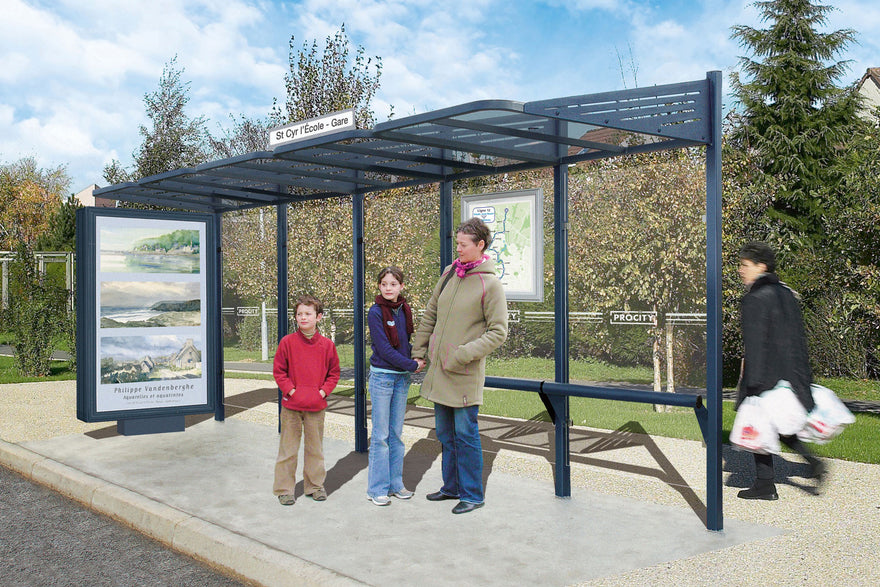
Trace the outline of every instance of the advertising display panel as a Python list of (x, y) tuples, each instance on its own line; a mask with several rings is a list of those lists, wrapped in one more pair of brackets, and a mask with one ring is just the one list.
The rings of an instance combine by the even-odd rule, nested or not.
[(217, 248), (213, 216), (201, 214), (86, 208), (77, 211), (77, 313), (77, 358), (78, 362), (77, 417), (86, 422), (214, 412), (214, 390), (218, 361), (216, 342), (219, 306), (214, 289), (215, 271), (212, 252)]

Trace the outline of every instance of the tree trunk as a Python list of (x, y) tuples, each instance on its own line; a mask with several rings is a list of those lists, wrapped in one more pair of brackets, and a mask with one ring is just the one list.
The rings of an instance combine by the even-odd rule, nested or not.
[[(655, 327), (654, 332), (655, 334), (653, 342), (653, 375), (654, 373), (653, 389), (656, 393), (662, 391), (660, 371), (661, 369), (661, 356), (660, 345), (661, 331)], [(666, 406), (662, 404), (654, 404), (654, 412), (666, 412)]]

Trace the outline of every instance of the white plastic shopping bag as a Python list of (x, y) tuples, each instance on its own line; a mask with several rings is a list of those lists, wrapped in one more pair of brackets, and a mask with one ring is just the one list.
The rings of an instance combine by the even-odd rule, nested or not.
[(807, 412), (795, 394), (788, 381), (780, 380), (775, 387), (760, 394), (761, 405), (769, 416), (778, 433), (785, 436), (795, 435), (803, 429), (807, 421)]
[(812, 384), (811, 390), (815, 404), (814, 408), (809, 414), (805, 425), (802, 430), (798, 432), (798, 438), (804, 441), (819, 444), (825, 444), (841, 433), (846, 425), (852, 424), (855, 420), (854, 416), (844, 404), (837, 397), (832, 390), (820, 385)]
[(780, 454), (780, 447), (778, 434), (762, 404), (762, 397), (751, 396), (744, 399), (738, 409), (729, 438), (735, 448), (761, 454)]

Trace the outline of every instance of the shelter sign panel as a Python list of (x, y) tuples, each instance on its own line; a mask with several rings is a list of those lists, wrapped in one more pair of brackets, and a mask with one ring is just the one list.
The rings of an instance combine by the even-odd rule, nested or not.
[(486, 223), (492, 233), (493, 240), (486, 252), (495, 260), (497, 273), (509, 301), (543, 301), (543, 189), (527, 190), (461, 196), (462, 218), (479, 217)]
[(78, 217), (79, 298), (78, 315), (78, 418), (89, 421), (207, 412), (213, 410), (212, 388), (216, 364), (217, 308), (215, 292), (208, 290), (214, 282), (212, 252), (216, 250), (213, 217), (208, 215), (163, 212), (159, 214), (132, 210), (108, 212), (85, 208)]

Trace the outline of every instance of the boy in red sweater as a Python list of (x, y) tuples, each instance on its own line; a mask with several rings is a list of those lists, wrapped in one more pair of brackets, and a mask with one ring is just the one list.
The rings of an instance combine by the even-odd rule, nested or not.
[(317, 323), (323, 318), (323, 307), (321, 301), (311, 295), (299, 297), (296, 304), (297, 331), (282, 338), (274, 358), (274, 377), (282, 394), (280, 445), (275, 467), (273, 491), (282, 505), (293, 505), (297, 460), (301, 437), (305, 436), (303, 476), (305, 495), (310, 496), (316, 501), (324, 501), (327, 496), (323, 485), (326, 475), (323, 453), (323, 431), (327, 396), (333, 391), (340, 377), (340, 365), (335, 345), (317, 331)]

